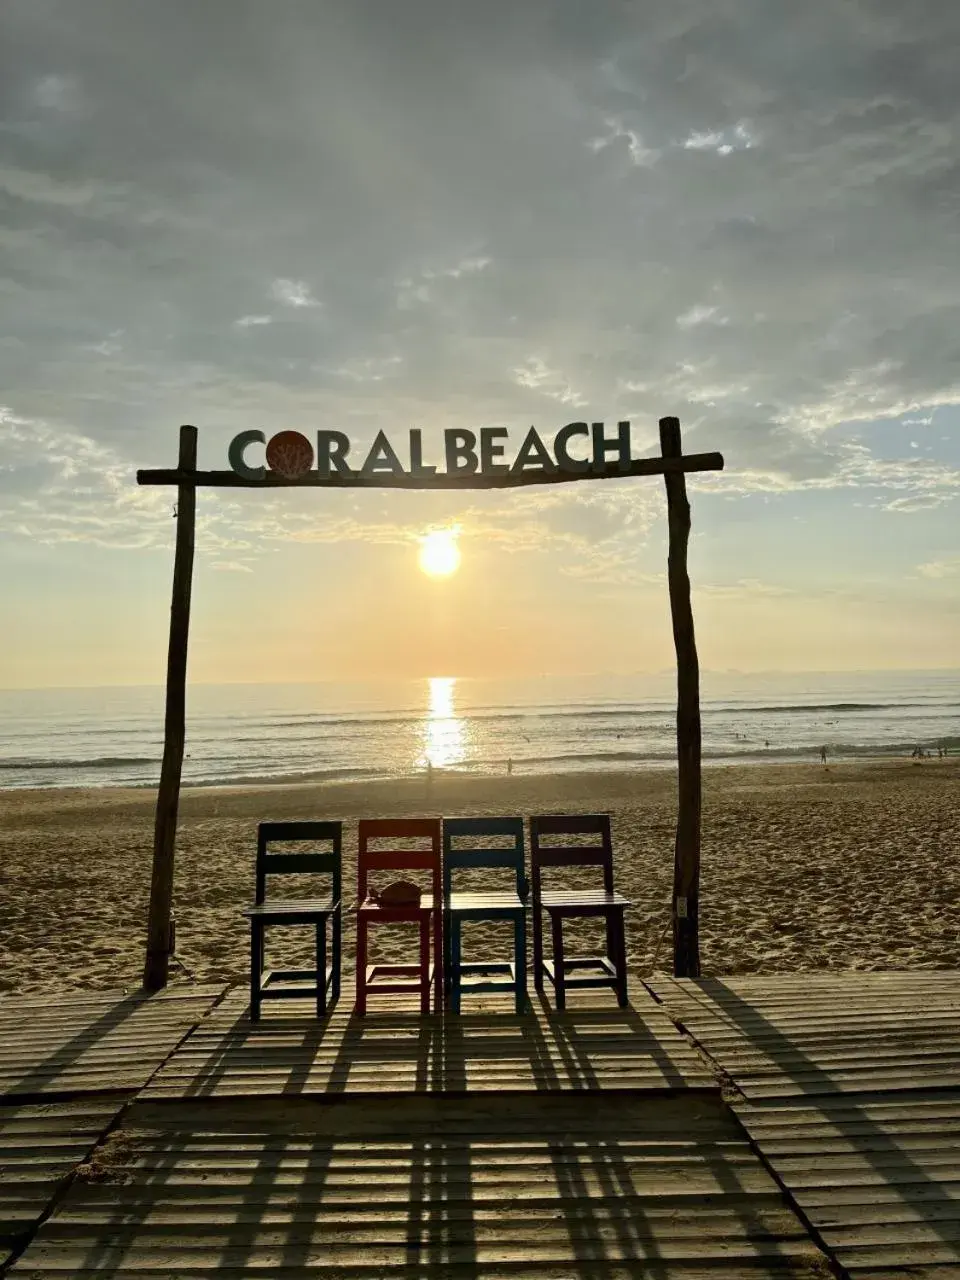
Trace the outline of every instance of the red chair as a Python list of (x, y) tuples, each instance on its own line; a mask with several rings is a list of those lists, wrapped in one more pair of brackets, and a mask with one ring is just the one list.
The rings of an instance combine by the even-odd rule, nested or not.
[[(358, 895), (357, 922), (356, 1013), (365, 1015), (368, 992), (420, 992), (422, 1014), (430, 1013), (430, 993), (433, 985), (437, 1012), (441, 1011), (443, 1002), (442, 941), (441, 819), (369, 819), (358, 822)], [(419, 964), (367, 964), (368, 931), (371, 926), (410, 922), (420, 924)], [(371, 873), (427, 869), (431, 874), (432, 891), (422, 894), (419, 904), (385, 906), (370, 897)], [(417, 839), (422, 847), (417, 849), (371, 848), (371, 842)], [(389, 877), (382, 876), (378, 889)], [(431, 960), (431, 934), (433, 953)]]
[[(614, 889), (611, 830), (609, 815), (532, 816), (530, 823), (535, 986), (542, 994), (545, 975), (554, 986), (557, 1009), (565, 1009), (567, 988), (575, 987), (613, 987), (620, 1007), (627, 1007), (628, 1001), (624, 913), (631, 903)], [(564, 951), (563, 923), (566, 918), (601, 917), (605, 922), (606, 954), (602, 956), (567, 958)], [(602, 870), (603, 888), (546, 890), (542, 886), (543, 867), (599, 866)], [(544, 959), (541, 910), (546, 910), (550, 920), (552, 940), (552, 961)], [(543, 844), (543, 837), (582, 837), (587, 843), (557, 845)]]

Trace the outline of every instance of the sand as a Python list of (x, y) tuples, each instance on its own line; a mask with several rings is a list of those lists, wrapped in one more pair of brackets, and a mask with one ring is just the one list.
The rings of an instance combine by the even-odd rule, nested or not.
[[(706, 769), (704, 783), (701, 948), (704, 974), (819, 970), (960, 968), (960, 759), (819, 766), (799, 764)], [(637, 974), (670, 970), (670, 940), (664, 938), (671, 892), (676, 778), (666, 771), (492, 778), (445, 775), (392, 782), (187, 790), (182, 797), (175, 894), (178, 981), (247, 980), (248, 929), (240, 910), (252, 897), (256, 823), (261, 819), (336, 818), (345, 822), (345, 902), (355, 901), (355, 820), (363, 816), (600, 811), (613, 815), (617, 884), (635, 903), (628, 916), (630, 965)], [(63, 988), (134, 988), (140, 980), (151, 859), (154, 792), (147, 790), (88, 790), (0, 792), (0, 990), (25, 992)], [(305, 956), (306, 937), (291, 935), (273, 945), (272, 960)], [(489, 930), (466, 949), (493, 947)], [(352, 925), (346, 923), (347, 963), (352, 963)], [(400, 955), (405, 937), (383, 954)]]

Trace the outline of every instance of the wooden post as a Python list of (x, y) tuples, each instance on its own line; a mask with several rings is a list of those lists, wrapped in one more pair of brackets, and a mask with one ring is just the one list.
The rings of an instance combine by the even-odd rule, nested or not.
[[(153, 862), (143, 986), (148, 991), (159, 990), (167, 984), (169, 959), (173, 951), (172, 920), (172, 895), (181, 774), (185, 740), (185, 690), (189, 621), (195, 534), (196, 486), (191, 482), (178, 485), (176, 542), (167, 666), (164, 747), (156, 810)], [(197, 428), (186, 424), (180, 428), (178, 472), (195, 474), (197, 459)]]
[[(677, 692), (678, 812), (675, 848), (674, 884), (672, 910), (675, 977), (698, 977), (700, 973), (698, 919), (701, 819), (701, 726), (699, 700), (699, 668), (692, 613), (687, 558), (691, 519), (683, 472), (664, 473), (667, 498), (669, 535), (668, 576), (673, 633), (677, 659)], [(661, 452), (664, 457), (681, 457), (680, 420), (669, 416), (659, 421)]]

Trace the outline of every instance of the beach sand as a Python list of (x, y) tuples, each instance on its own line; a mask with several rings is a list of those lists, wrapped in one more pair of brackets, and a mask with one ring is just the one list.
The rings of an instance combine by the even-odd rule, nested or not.
[[(816, 970), (960, 967), (960, 759), (819, 766), (800, 764), (705, 769), (704, 784), (700, 954), (704, 974)], [(248, 927), (240, 911), (252, 896), (256, 824), (263, 819), (342, 819), (345, 824), (344, 900), (355, 902), (355, 819), (366, 816), (607, 811), (613, 816), (617, 885), (636, 904), (628, 914), (630, 967), (641, 975), (655, 968), (668, 973), (671, 959), (668, 921), (675, 823), (675, 774), (659, 771), (494, 778), (445, 775), (388, 782), (186, 790), (182, 796), (175, 888), (178, 963), (170, 974), (175, 981), (247, 979)], [(154, 791), (92, 789), (0, 792), (0, 990), (34, 991), (64, 988), (134, 988), (140, 982), (152, 849)], [(304, 931), (287, 931), (268, 956), (283, 963), (309, 954)], [(345, 928), (348, 995), (353, 951), (353, 926), (348, 915)], [(492, 925), (465, 947), (492, 953)], [(384, 955), (396, 958), (412, 940), (404, 933)]]

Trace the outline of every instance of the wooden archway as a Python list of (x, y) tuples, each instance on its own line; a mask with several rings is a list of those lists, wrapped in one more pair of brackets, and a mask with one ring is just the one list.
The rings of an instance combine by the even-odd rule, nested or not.
[(172, 470), (142, 470), (137, 472), (137, 484), (177, 486), (177, 526), (166, 681), (164, 746), (156, 809), (152, 873), (143, 986), (151, 991), (165, 987), (175, 942), (172, 924), (173, 875), (185, 734), (185, 692), (192, 575), (195, 540), (196, 490), (202, 486), (258, 488), (295, 487), (340, 487), (426, 489), (513, 488), (531, 484), (575, 482), (663, 474), (668, 512), (668, 584), (677, 667), (677, 731), (678, 797), (672, 905), (673, 967), (675, 976), (696, 977), (700, 972), (698, 919), (701, 821), (701, 730), (698, 664), (687, 563), (691, 518), (684, 474), (724, 468), (721, 453), (683, 455), (679, 419), (669, 416), (659, 420), (661, 453), (658, 457), (632, 459), (628, 465), (602, 465), (576, 472), (523, 470), (498, 474), (372, 475), (311, 472), (292, 480), (268, 471), (261, 479), (247, 479), (233, 471), (198, 471), (197, 466), (197, 428), (189, 425), (180, 427), (178, 466)]

